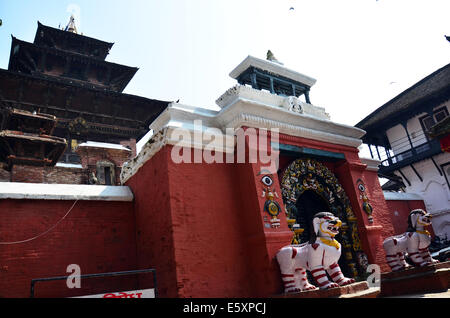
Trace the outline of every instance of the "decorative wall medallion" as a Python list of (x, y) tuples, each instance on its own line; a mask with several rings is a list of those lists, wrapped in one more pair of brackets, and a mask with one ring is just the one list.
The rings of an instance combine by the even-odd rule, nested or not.
[(271, 217), (270, 222), (272, 228), (278, 228), (280, 225), (280, 220), (278, 217), (282, 209), (278, 202), (275, 201), (275, 195), (278, 199), (278, 194), (272, 190), (271, 186), (273, 185), (273, 179), (271, 175), (264, 175), (261, 179), (261, 181), (264, 186), (262, 196), (266, 198), (264, 205), (264, 211), (268, 213)]
[(362, 180), (358, 178), (357, 182), (357, 186), (360, 192), (360, 199), (363, 201), (362, 206), (363, 210), (365, 211), (368, 216), (368, 221), (371, 223), (373, 223), (373, 216), (372, 218), (373, 209), (370, 203), (369, 204), (369, 199), (367, 196), (366, 192), (366, 188)]

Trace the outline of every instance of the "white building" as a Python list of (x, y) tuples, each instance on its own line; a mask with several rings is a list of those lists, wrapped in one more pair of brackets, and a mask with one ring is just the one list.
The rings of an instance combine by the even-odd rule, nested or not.
[[(418, 194), (423, 198), (426, 208), (433, 216), (433, 230), (437, 236), (450, 239), (450, 153), (444, 151), (439, 139), (432, 137), (431, 128), (449, 117), (450, 103), (450, 63), (423, 79), (379, 108), (360, 122), (355, 126), (366, 130), (367, 134), (362, 140), (368, 145), (372, 157), (381, 160), (379, 176), (390, 180), (382, 189), (393, 191), (401, 191)], [(448, 136), (448, 127), (444, 134)]]

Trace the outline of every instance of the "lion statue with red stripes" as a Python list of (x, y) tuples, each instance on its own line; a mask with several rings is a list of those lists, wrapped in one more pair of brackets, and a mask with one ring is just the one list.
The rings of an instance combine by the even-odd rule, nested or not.
[(342, 224), (341, 220), (329, 212), (319, 212), (313, 216), (313, 232), (309, 242), (298, 245), (289, 245), (280, 249), (276, 256), (280, 269), (285, 293), (295, 293), (308, 290), (314, 290), (318, 288), (308, 282), (306, 271), (310, 271), (317, 286), (321, 289), (325, 289), (334, 288), (350, 284), (356, 281), (352, 278), (348, 278), (343, 275), (339, 266), (338, 261), (341, 255), (341, 245), (333, 238), (339, 233), (339, 229)]
[(406, 269), (411, 266), (405, 261), (405, 254), (407, 254), (414, 265), (420, 267), (439, 262), (432, 258), (428, 249), (431, 242), (431, 235), (424, 227), (431, 225), (432, 215), (421, 209), (416, 209), (411, 211), (408, 217), (408, 227), (406, 232), (400, 235), (388, 237), (384, 240), (383, 245), (386, 255), (386, 260), (392, 271), (398, 271)]

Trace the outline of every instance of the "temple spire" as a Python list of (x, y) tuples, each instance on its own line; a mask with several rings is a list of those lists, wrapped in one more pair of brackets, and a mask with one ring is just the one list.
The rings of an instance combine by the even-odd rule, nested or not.
[(75, 24), (75, 20), (73, 14), (70, 17), (70, 18), (69, 22), (64, 30), (70, 32), (78, 34), (78, 32)]

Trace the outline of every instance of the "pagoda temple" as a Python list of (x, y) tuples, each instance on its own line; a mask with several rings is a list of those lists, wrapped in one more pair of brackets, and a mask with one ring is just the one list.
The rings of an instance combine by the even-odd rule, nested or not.
[(167, 107), (168, 102), (126, 94), (122, 92), (139, 69), (114, 63), (105, 60), (113, 44), (79, 34), (73, 17), (64, 29), (53, 28), (39, 22), (33, 44), (28, 42), (12, 37), (10, 58), (8, 70), (0, 69), (0, 109), (15, 109), (52, 115), (58, 119), (53, 134), (66, 139), (69, 146), (60, 161), (68, 163), (81, 163), (80, 157), (75, 151), (78, 144), (87, 141), (103, 142), (117, 144), (123, 141), (136, 141), (143, 137), (148, 131), (149, 124)]

